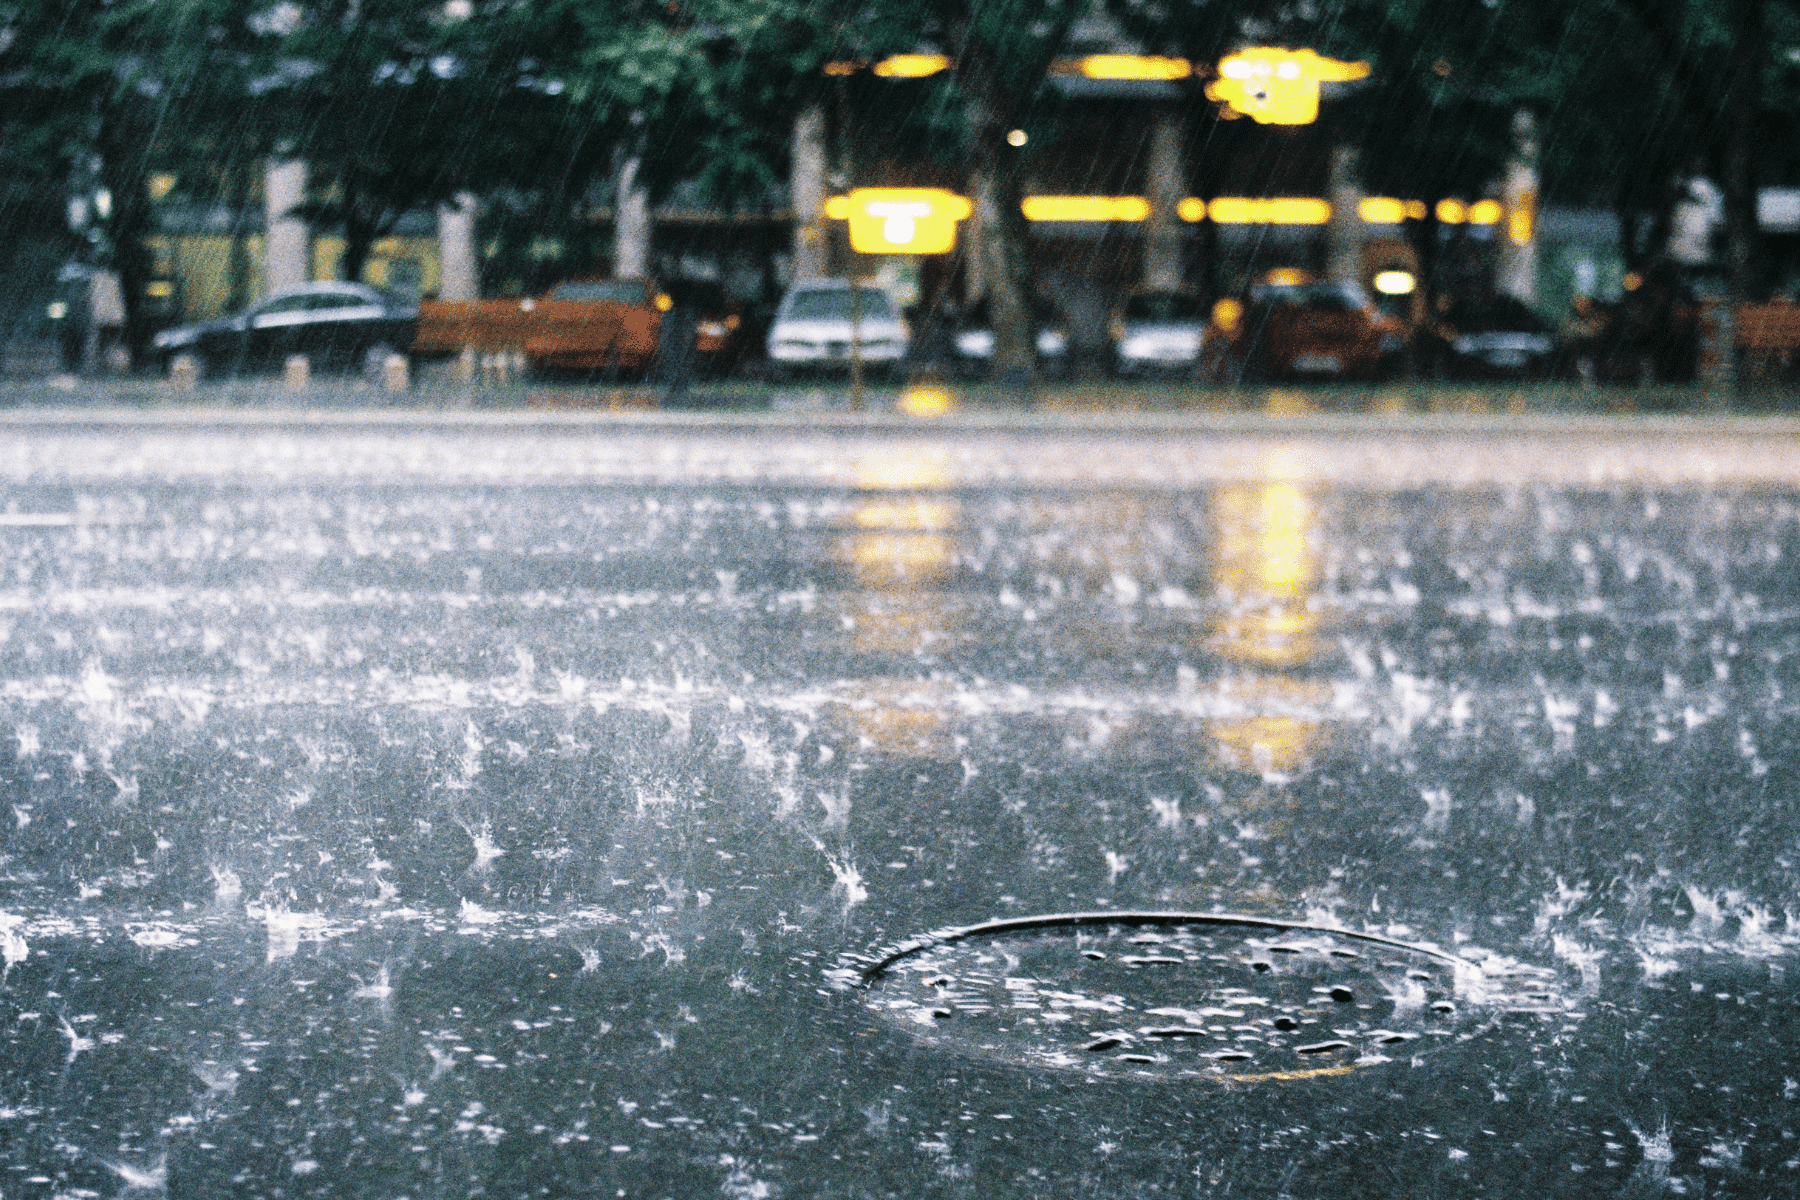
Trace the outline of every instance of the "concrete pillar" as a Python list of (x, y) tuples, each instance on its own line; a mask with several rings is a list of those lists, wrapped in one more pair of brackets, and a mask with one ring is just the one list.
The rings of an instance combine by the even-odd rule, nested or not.
[(620, 170), (614, 210), (614, 276), (620, 278), (646, 278), (649, 270), (651, 231), (648, 194), (638, 183), (640, 159), (634, 156), (625, 160)]
[(1186, 178), (1182, 156), (1182, 125), (1173, 107), (1160, 104), (1152, 113), (1146, 181), (1146, 190), (1150, 211), (1145, 227), (1143, 281), (1144, 287), (1164, 290), (1178, 288), (1183, 281), (1185, 231), (1178, 213), (1179, 206), (1186, 193)]
[(307, 184), (307, 166), (303, 160), (271, 160), (265, 170), (265, 221), (264, 284), (266, 291), (271, 292), (304, 284), (310, 277), (310, 233), (306, 220), (288, 214), (304, 201)]
[(1538, 200), (1538, 138), (1533, 114), (1527, 108), (1515, 112), (1512, 128), (1513, 149), (1503, 180), (1503, 198), (1506, 206), (1505, 223), (1499, 245), (1498, 290), (1530, 305), (1536, 304), (1538, 264), (1537, 246)]
[(794, 223), (794, 278), (799, 279), (821, 278), (828, 274), (828, 232), (824, 210), (826, 195), (826, 116), (823, 106), (815, 104), (802, 111), (794, 126), (791, 156), (790, 194)]
[(1362, 269), (1363, 227), (1357, 208), (1363, 197), (1357, 178), (1359, 153), (1355, 147), (1340, 145), (1332, 150), (1327, 198), (1333, 212), (1327, 230), (1326, 276), (1334, 283), (1354, 283), (1360, 281)]
[(466, 301), (478, 298), (478, 274), (475, 247), (475, 197), (468, 193), (460, 193), (453, 204), (440, 206), (437, 214), (440, 267), (438, 297), (447, 301)]

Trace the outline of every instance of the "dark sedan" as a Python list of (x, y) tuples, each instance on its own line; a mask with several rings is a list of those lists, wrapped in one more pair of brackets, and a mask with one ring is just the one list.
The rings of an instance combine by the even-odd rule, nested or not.
[(160, 365), (165, 372), (178, 355), (192, 356), (202, 376), (221, 376), (279, 367), (289, 356), (304, 355), (316, 369), (356, 369), (410, 348), (417, 327), (417, 305), (382, 289), (357, 283), (323, 282), (275, 292), (242, 313), (158, 333), (153, 344)]

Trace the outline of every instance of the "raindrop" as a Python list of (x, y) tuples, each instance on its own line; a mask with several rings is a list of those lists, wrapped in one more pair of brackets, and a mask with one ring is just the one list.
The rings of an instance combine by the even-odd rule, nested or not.
[(1203, 1037), (1207, 1036), (1207, 1031), (1202, 1028), (1183, 1026), (1148, 1028), (1141, 1031), (1147, 1036), (1157, 1038), (1174, 1038)]
[(1096, 1038), (1083, 1046), (1084, 1051), (1099, 1052), (1115, 1048), (1123, 1044), (1123, 1037), (1107, 1035)]
[(1338, 1049), (1346, 1048), (1351, 1044), (1341, 1040), (1332, 1040), (1296, 1047), (1296, 1052), (1300, 1054), (1314, 1054), (1323, 1053)]

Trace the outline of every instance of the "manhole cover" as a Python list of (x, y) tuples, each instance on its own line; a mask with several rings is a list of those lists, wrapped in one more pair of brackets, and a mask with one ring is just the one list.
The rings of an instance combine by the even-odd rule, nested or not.
[(1566, 1008), (1552, 971), (1494, 957), (1478, 963), (1437, 949), (1371, 934), (1229, 914), (1099, 912), (1028, 917), (940, 931), (843, 963), (831, 975), (841, 987), (855, 990), (872, 1013), (945, 1050), (1043, 1067), (1109, 1074), (1208, 1076), (1242, 1082), (1332, 1075), (1424, 1053), (1445, 1042), (1469, 1038), (1508, 1014), (1559, 1014)]

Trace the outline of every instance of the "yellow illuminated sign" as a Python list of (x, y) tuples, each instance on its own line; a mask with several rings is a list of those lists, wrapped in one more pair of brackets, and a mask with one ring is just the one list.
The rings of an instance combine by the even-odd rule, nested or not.
[(1252, 198), (1242, 197), (1218, 197), (1208, 205), (1208, 214), (1214, 222), (1222, 224), (1324, 224), (1330, 221), (1332, 211), (1330, 204), (1324, 199), (1301, 197)]
[(826, 201), (826, 216), (848, 221), (852, 250), (867, 254), (940, 254), (949, 252), (955, 245), (956, 223), (972, 215), (972, 203), (966, 198), (939, 188), (862, 188)]
[(1513, 199), (1507, 222), (1509, 239), (1515, 246), (1524, 246), (1530, 243), (1533, 237), (1537, 198), (1535, 190), (1523, 188)]
[(926, 77), (948, 69), (952, 62), (947, 56), (936, 54), (901, 54), (891, 56), (876, 63), (873, 68), (873, 73), (880, 77), (897, 78), (913, 78)]
[(1504, 207), (1498, 200), (1486, 199), (1469, 204), (1466, 214), (1467, 219), (1471, 224), (1492, 225), (1499, 222), (1504, 212)]
[(1114, 80), (1176, 80), (1188, 78), (1192, 73), (1192, 66), (1187, 59), (1135, 55), (1104, 54), (1086, 56), (1074, 61), (1075, 70), (1087, 78)]
[(1365, 62), (1345, 62), (1326, 58), (1309, 49), (1293, 50), (1277, 47), (1254, 47), (1229, 55), (1219, 62), (1219, 77), (1204, 88), (1207, 97), (1264, 124), (1306, 124), (1317, 120), (1321, 82), (1345, 81), (1365, 78), (1371, 70)]
[(1144, 221), (1151, 211), (1148, 201), (1142, 196), (1056, 195), (1025, 196), (1020, 208), (1028, 221), (1096, 222), (1109, 221)]

